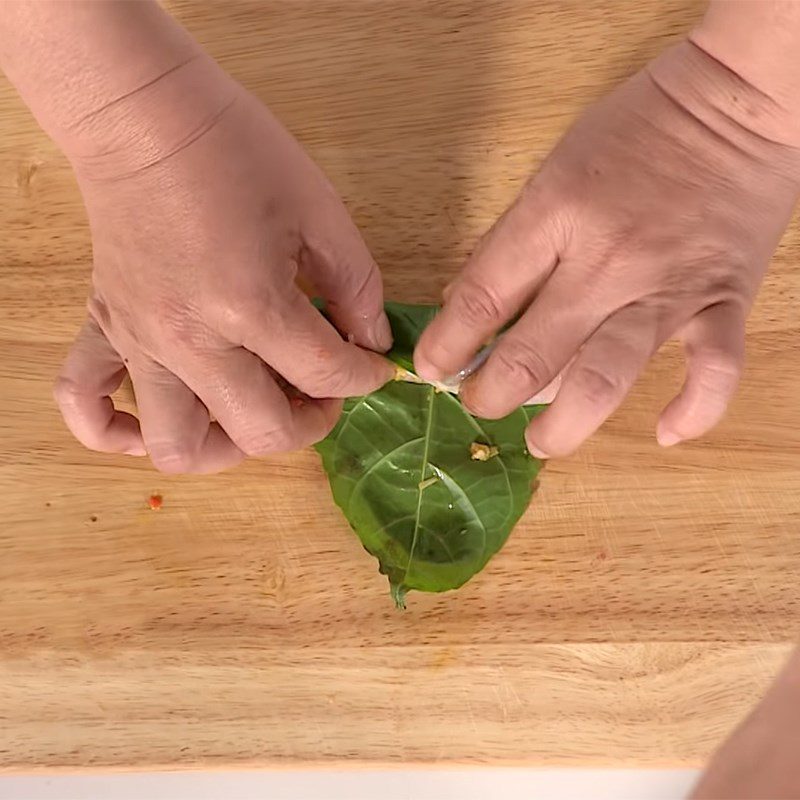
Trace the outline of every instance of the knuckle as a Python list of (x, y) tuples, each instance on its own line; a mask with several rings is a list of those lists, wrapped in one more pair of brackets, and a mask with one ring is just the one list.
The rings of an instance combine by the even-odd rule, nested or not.
[(169, 315), (162, 318), (163, 331), (165, 340), (173, 346), (177, 346), (182, 350), (194, 350), (206, 340), (201, 323), (183, 314)]
[(334, 353), (328, 349), (320, 348), (315, 352), (306, 375), (300, 382), (299, 388), (311, 397), (316, 398), (336, 397), (348, 394), (348, 389), (353, 383), (352, 369)]
[[(104, 452), (108, 449), (104, 440), (105, 428), (95, 426), (87, 424), (88, 420), (81, 407), (86, 395), (79, 384), (73, 379), (63, 375), (58, 376), (53, 386), (53, 395), (56, 402), (68, 427), (80, 442), (88, 449), (98, 452)], [(77, 424), (81, 420), (81, 424)]]
[(165, 444), (151, 447), (149, 451), (150, 458), (154, 466), (161, 472), (167, 474), (186, 474), (194, 472), (198, 464), (197, 453), (190, 448), (176, 443)]
[(256, 293), (245, 293), (241, 296), (222, 298), (219, 303), (216, 310), (223, 330), (230, 331), (236, 338), (244, 340), (252, 330), (255, 321), (259, 326), (265, 323), (265, 315), (268, 314), (269, 305), (257, 299)]
[[(739, 302), (750, 294), (749, 282), (753, 272), (748, 262), (742, 260), (737, 263), (731, 263), (711, 269), (707, 277), (707, 301), (716, 303), (725, 302)], [(730, 258), (736, 259), (735, 255)]]
[(582, 186), (577, 186), (558, 171), (546, 166), (539, 175), (535, 175), (526, 182), (515, 205), (524, 211), (520, 218), (523, 229), (519, 231), (522, 239), (526, 239), (533, 230), (537, 229), (559, 249), (563, 248), (574, 235), (576, 226), (575, 218), (581, 206), (585, 201), (586, 193)]
[(725, 392), (732, 391), (739, 382), (743, 368), (743, 360), (738, 354), (723, 350), (708, 350), (697, 355), (696, 359), (700, 381), (702, 386), (715, 390)]
[(73, 379), (61, 373), (56, 379), (53, 385), (53, 397), (60, 408), (67, 408), (75, 406), (79, 400), (82, 393), (80, 385)]
[(647, 257), (648, 247), (646, 234), (638, 228), (634, 221), (619, 220), (614, 228), (603, 232), (590, 247), (593, 262), (602, 265), (602, 269), (585, 271), (584, 277), (591, 286), (602, 285), (603, 279), (609, 275), (617, 277), (629, 274), (631, 270), (631, 265), (642, 261)]
[(112, 324), (112, 319), (109, 307), (99, 294), (95, 292), (87, 300), (86, 307), (89, 317), (94, 320), (98, 327), (105, 332), (111, 328)]
[(685, 254), (683, 268), (676, 270), (673, 262), (665, 261), (661, 263), (661, 278), (665, 287), (673, 294), (685, 302), (694, 303), (700, 298), (705, 306), (720, 303), (731, 303), (744, 307), (754, 292), (753, 278), (755, 274), (750, 260), (745, 252), (736, 253), (717, 245), (709, 246), (696, 245), (693, 250)]
[(523, 340), (509, 340), (507, 336), (500, 347), (498, 347), (494, 356), (498, 366), (503, 372), (505, 380), (533, 388), (544, 386), (552, 376), (552, 371), (544, 360), (539, 351)]
[(366, 269), (345, 271), (346, 276), (352, 273), (352, 284), (348, 288), (348, 294), (351, 299), (359, 305), (378, 302), (379, 303), (382, 292), (382, 283), (380, 274), (375, 263), (371, 261)]
[(466, 325), (483, 327), (487, 325), (498, 325), (505, 321), (505, 313), (503, 303), (494, 290), (484, 284), (473, 279), (466, 279), (458, 291), (454, 292), (449, 303), (455, 307), (454, 311)]
[(294, 438), (289, 430), (285, 428), (277, 428), (270, 430), (247, 434), (238, 445), (245, 454), (251, 457), (257, 457), (291, 451), (294, 447)]
[(312, 249), (330, 266), (330, 270), (321, 277), (322, 283), (319, 287), (329, 294), (332, 302), (337, 303), (375, 299), (381, 293), (382, 281), (379, 269), (363, 243), (357, 230), (344, 235), (347, 247), (332, 248), (321, 242), (313, 245)]
[(198, 309), (193, 310), (187, 306), (186, 301), (177, 299), (166, 299), (154, 305), (154, 317), (151, 321), (151, 327), (160, 334), (150, 339), (162, 339), (181, 351), (196, 350), (208, 344), (210, 337), (210, 332)]
[(583, 397), (591, 404), (597, 406), (607, 406), (617, 402), (624, 396), (627, 386), (627, 382), (622, 375), (602, 369), (594, 365), (586, 364), (577, 367), (575, 378), (576, 383)]

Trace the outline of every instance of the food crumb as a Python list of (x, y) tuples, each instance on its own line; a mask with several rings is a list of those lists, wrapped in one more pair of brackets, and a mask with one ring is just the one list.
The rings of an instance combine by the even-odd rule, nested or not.
[(487, 461), (499, 454), (499, 448), (495, 446), (492, 446), (477, 442), (472, 442), (470, 446), (470, 455), (472, 460), (481, 461)]
[(418, 485), (419, 490), (421, 491), (434, 484), (438, 480), (438, 476), (433, 476), (420, 482)]
[(91, 515), (89, 519), (93, 523), (98, 521), (98, 519), (97, 515), (93, 515), (95, 514)]
[(393, 379), (395, 381), (400, 381), (421, 384), (425, 383), (423, 380), (413, 373), (397, 364), (395, 366), (395, 373)]
[(159, 494), (152, 494), (148, 499), (148, 507), (152, 510), (160, 510), (163, 505), (163, 497)]

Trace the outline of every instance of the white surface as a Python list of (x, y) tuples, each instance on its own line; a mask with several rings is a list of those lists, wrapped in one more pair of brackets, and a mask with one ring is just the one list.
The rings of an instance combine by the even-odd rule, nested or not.
[(0, 777), (0, 800), (523, 800), (677, 800), (685, 797), (699, 774), (694, 770), (494, 769), (433, 770), (355, 771), (349, 772), (315, 771), (292, 772), (140, 773), (85, 776), (64, 776)]

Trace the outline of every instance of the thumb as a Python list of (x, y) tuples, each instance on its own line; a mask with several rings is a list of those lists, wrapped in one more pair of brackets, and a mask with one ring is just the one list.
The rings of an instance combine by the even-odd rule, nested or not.
[(326, 299), (328, 313), (338, 329), (349, 341), (379, 352), (386, 352), (392, 345), (391, 329), (383, 307), (383, 288), (380, 272), (358, 230), (340, 200), (331, 189), (324, 202), (316, 206), (305, 230), (302, 235), (304, 246), (299, 265), (300, 274)]

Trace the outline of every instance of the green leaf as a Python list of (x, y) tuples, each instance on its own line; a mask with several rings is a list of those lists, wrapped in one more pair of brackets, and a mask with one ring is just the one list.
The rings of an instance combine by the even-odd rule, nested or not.
[[(502, 420), (482, 420), (469, 415), (456, 396), (423, 384), (393, 382), (367, 396), (348, 399), (336, 428), (317, 446), (335, 499), (366, 549), (380, 561), (380, 571), (388, 577), (396, 604), (403, 607), (407, 590), (438, 592), (458, 588), (475, 575), (502, 546), (529, 503), (541, 462), (526, 453), (523, 434), (528, 422), (542, 407), (522, 407)], [(413, 349), (420, 335), (437, 311), (436, 306), (414, 306), (390, 303), (386, 307), (396, 342), (388, 356), (406, 369), (413, 370)], [(477, 449), (487, 460), (472, 459), (473, 445), (487, 445)]]
[(393, 345), (388, 357), (398, 364), (411, 372), (414, 372), (413, 359), (414, 349), (422, 332), (434, 318), (438, 310), (436, 305), (411, 305), (392, 302), (386, 302), (385, 309), (392, 329), (393, 339)]

